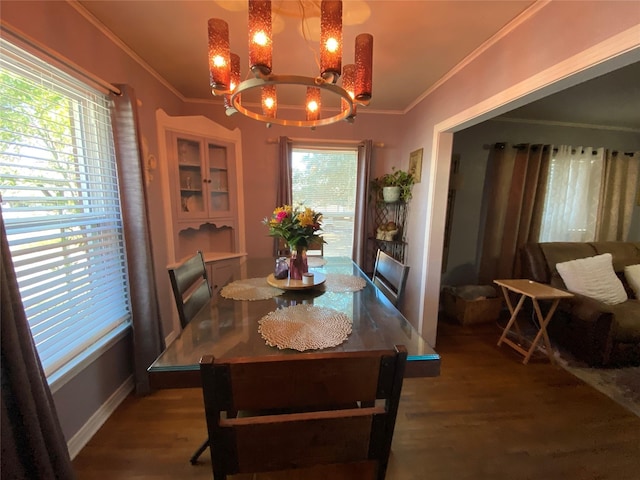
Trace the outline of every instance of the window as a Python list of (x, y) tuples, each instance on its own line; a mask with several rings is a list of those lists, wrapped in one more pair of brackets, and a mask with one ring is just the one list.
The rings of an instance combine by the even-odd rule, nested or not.
[(565, 146), (560, 146), (553, 154), (550, 160), (549, 169), (539, 241), (543, 242), (560, 241), (586, 242), (594, 240), (595, 236), (602, 181), (604, 158), (604, 149), (599, 149)]
[(358, 152), (356, 148), (327, 149), (313, 148), (298, 148), (294, 147), (292, 151), (292, 199), (294, 204), (301, 203), (323, 213), (323, 237), (327, 243), (324, 247), (324, 256), (342, 256), (351, 257), (353, 244)]
[(0, 70), (0, 174), (2, 190), (2, 213), (22, 299), (39, 355), (50, 384), (70, 374), (129, 325), (130, 317), (124, 241), (108, 97), (1, 39)]

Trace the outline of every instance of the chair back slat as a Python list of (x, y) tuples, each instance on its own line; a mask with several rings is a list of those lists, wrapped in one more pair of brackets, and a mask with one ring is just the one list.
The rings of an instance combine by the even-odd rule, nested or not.
[(210, 301), (212, 294), (202, 252), (198, 251), (196, 254), (177, 266), (168, 268), (168, 271), (176, 305), (182, 328)]
[(378, 249), (372, 281), (379, 289), (395, 306), (399, 305), (403, 295), (410, 266), (402, 264), (402, 263)]
[[(406, 361), (406, 348), (399, 346), (394, 350), (359, 352), (340, 352), (282, 355), (253, 359), (217, 361), (206, 355), (200, 361), (204, 400), (212, 452), (212, 464), (215, 480), (222, 480), (229, 474), (263, 472), (313, 467), (326, 464), (363, 463), (376, 462), (377, 479), (384, 479), (388, 461)], [(239, 411), (238, 418), (227, 418)]]
[[(220, 374), (233, 380), (229, 385), (231, 403), (224, 406), (232, 410), (251, 410), (275, 408), (296, 408), (337, 404), (345, 404), (358, 401), (375, 401), (377, 392), (378, 372), (375, 366), (381, 362), (377, 356), (366, 356), (328, 357), (319, 361), (307, 361), (302, 354), (294, 356), (288, 355), (275, 360), (228, 364), (219, 368)], [(227, 367), (230, 371), (222, 373)]]

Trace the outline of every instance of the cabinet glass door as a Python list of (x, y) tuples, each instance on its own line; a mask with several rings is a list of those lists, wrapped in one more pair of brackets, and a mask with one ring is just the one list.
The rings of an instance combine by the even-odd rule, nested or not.
[(204, 213), (206, 209), (204, 191), (204, 184), (202, 176), (202, 166), (201, 143), (190, 139), (182, 138), (177, 138), (178, 164), (178, 175), (180, 195), (180, 212), (181, 216), (191, 216)]
[(210, 207), (212, 216), (228, 215), (231, 209), (230, 194), (229, 171), (229, 166), (227, 156), (227, 147), (208, 143), (208, 177), (207, 182), (209, 189)]

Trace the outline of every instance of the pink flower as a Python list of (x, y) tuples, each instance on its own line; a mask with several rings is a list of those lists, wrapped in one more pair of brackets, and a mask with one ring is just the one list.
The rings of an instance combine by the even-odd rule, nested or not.
[(287, 212), (285, 211), (279, 211), (276, 216), (276, 220), (279, 224), (280, 223), (287, 217)]

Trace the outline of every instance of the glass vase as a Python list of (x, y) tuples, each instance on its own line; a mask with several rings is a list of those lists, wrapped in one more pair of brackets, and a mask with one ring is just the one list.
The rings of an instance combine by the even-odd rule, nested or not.
[(303, 274), (308, 272), (307, 251), (307, 247), (295, 246), (291, 246), (291, 252), (289, 268), (289, 280), (302, 280)]

